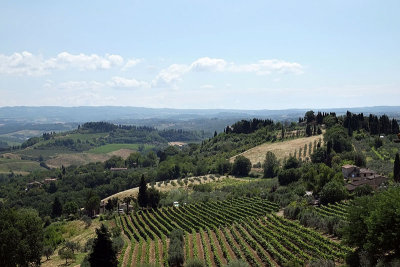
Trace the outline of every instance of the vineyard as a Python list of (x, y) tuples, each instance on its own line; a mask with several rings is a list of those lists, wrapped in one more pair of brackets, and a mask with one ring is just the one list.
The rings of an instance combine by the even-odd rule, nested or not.
[(149, 263), (158, 266), (168, 266), (168, 248), (169, 244), (168, 235), (174, 229), (179, 228), (185, 231), (184, 246), (185, 259), (197, 258), (205, 262), (207, 266), (222, 266), (235, 259), (242, 259), (252, 266), (278, 266), (297, 263), (302, 265), (314, 259), (322, 258), (342, 262), (345, 255), (349, 248), (326, 238), (315, 231), (273, 214), (278, 209), (277, 205), (260, 198), (243, 198), (237, 199), (188, 205), (179, 208), (169, 207), (153, 210), (140, 211), (135, 214), (122, 215), (116, 219), (117, 224), (121, 226), (125, 234), (129, 239), (119, 258), (119, 266), (136, 266)]
[(343, 220), (347, 220), (347, 216), (348, 212), (347, 210), (349, 206), (349, 203), (339, 202), (338, 203), (325, 205), (318, 207), (316, 207), (316, 212), (320, 215), (324, 217), (336, 217)]

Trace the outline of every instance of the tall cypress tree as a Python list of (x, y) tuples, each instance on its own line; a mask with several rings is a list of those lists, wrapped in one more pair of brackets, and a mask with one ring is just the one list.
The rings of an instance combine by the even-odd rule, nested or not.
[(144, 207), (148, 206), (147, 205), (147, 186), (144, 175), (142, 175), (139, 187), (138, 198), (138, 202), (139, 206)]
[(97, 237), (93, 240), (93, 248), (89, 258), (90, 267), (91, 266), (116, 267), (118, 264), (116, 253), (117, 253), (113, 247), (110, 233), (103, 223), (100, 228), (96, 230)]
[(51, 212), (52, 217), (58, 217), (62, 215), (62, 205), (58, 197), (55, 197), (52, 207), (52, 214)]
[(393, 170), (394, 176), (394, 181), (396, 182), (400, 182), (400, 164), (399, 153), (396, 153), (394, 164), (394, 172)]

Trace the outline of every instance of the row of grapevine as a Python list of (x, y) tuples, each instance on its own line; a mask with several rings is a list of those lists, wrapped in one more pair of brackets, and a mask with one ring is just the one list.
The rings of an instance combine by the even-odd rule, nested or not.
[(316, 212), (320, 215), (324, 217), (337, 217), (343, 220), (347, 220), (348, 210), (349, 204), (342, 202), (338, 203), (325, 205), (318, 207), (315, 208)]
[[(131, 245), (127, 262), (126, 266), (149, 262), (163, 266), (168, 266), (168, 236), (172, 229), (177, 228), (183, 229), (185, 233), (184, 244), (185, 258), (195, 258), (204, 259), (207, 266), (219, 267), (236, 259), (242, 259), (246, 261), (252, 266), (270, 266), (295, 264), (304, 265), (315, 259), (329, 259), (338, 262), (342, 261), (349, 248), (324, 237), (314, 230), (304, 227), (297, 223), (272, 214), (271, 211), (276, 210), (277, 205), (260, 198), (243, 198), (223, 201), (187, 205), (179, 208), (172, 207), (141, 211), (134, 214), (120, 216), (117, 222), (122, 228), (126, 236), (130, 239)], [(337, 209), (341, 212), (347, 208), (341, 202)], [(124, 256), (120, 256), (119, 261), (123, 260)], [(335, 205), (327, 206), (332, 209)]]

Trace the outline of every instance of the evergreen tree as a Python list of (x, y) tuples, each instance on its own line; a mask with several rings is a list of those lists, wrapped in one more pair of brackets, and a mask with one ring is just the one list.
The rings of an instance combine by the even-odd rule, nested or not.
[(58, 197), (55, 197), (52, 207), (52, 213), (51, 213), (53, 218), (58, 217), (62, 215), (62, 205)]
[(306, 135), (307, 137), (312, 136), (312, 130), (310, 124), (307, 124), (306, 129)]
[(144, 175), (142, 175), (141, 180), (139, 186), (138, 199), (138, 203), (140, 207), (146, 207), (147, 205), (147, 186)]
[(394, 181), (396, 182), (400, 182), (400, 164), (399, 153), (396, 153), (394, 164), (394, 172), (393, 170), (394, 176)]
[(92, 251), (89, 257), (89, 261), (91, 266), (114, 267), (118, 264), (116, 253), (117, 254), (113, 246), (110, 233), (103, 223), (100, 228), (96, 230), (97, 237), (94, 239)]
[(285, 131), (283, 126), (282, 125), (281, 134), (281, 139), (284, 140), (285, 135)]
[(273, 152), (269, 151), (266, 153), (266, 157), (264, 163), (264, 177), (267, 178), (272, 178), (276, 176), (278, 167), (278, 161), (276, 156)]
[(392, 134), (398, 134), (400, 132), (398, 123), (396, 119), (392, 119), (392, 124), (391, 122), (392, 128)]

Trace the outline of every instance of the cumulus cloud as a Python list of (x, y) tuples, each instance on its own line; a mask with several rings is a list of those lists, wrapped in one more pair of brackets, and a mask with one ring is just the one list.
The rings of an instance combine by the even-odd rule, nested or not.
[(122, 69), (123, 71), (135, 66), (141, 62), (143, 60), (139, 59), (129, 59), (123, 67)]
[(124, 61), (123, 57), (119, 55), (107, 54), (104, 56), (100, 56), (96, 54), (87, 55), (82, 53), (74, 55), (67, 52), (63, 52), (54, 57), (46, 59), (41, 55), (36, 55), (25, 51), (21, 53), (16, 53), (9, 55), (0, 54), (0, 74), (22, 75), (35, 76), (48, 74), (53, 70), (63, 70), (69, 68), (81, 70), (87, 70), (108, 69), (115, 66), (119, 66), (123, 65)]
[(269, 75), (275, 72), (280, 74), (285, 73), (290, 73), (299, 74), (303, 73), (303, 67), (301, 64), (294, 62), (289, 62), (281, 60), (273, 59), (271, 60), (259, 60), (258, 62), (249, 64), (231, 64), (229, 67), (229, 71), (236, 72), (250, 72), (255, 73), (258, 75)]
[(177, 82), (181, 80), (183, 75), (190, 71), (190, 67), (186, 65), (180, 64), (173, 64), (168, 67), (168, 68), (161, 70), (154, 80), (153, 79), (152, 85), (156, 87), (161, 86), (168, 85)]
[(226, 69), (227, 63), (225, 60), (221, 59), (212, 58), (206, 57), (202, 57), (204, 58), (200, 58), (193, 62), (190, 66), (190, 70), (195, 71), (223, 71)]
[(110, 81), (106, 83), (109, 87), (118, 88), (148, 88), (149, 86), (149, 84), (148, 83), (143, 81), (139, 81), (135, 79), (129, 79), (121, 77), (115, 76), (116, 77), (112, 77), (111, 81)]

